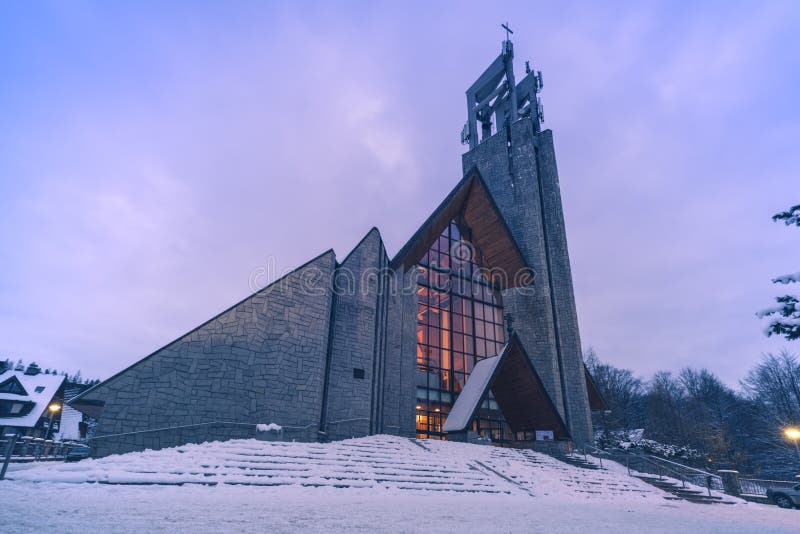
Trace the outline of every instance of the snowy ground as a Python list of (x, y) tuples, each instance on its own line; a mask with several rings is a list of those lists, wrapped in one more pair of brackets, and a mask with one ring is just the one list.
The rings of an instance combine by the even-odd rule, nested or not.
[(583, 470), (535, 452), (435, 441), (417, 442), (391, 436), (374, 436), (326, 444), (278, 443), (243, 440), (210, 443), (82, 461), (77, 463), (12, 464), (7, 481), (0, 481), (0, 532), (153, 532), (319, 532), (582, 532), (586, 534), (641, 532), (765, 533), (770, 532), (799, 532), (800, 512), (725, 498), (730, 504), (703, 505), (665, 499), (664, 493), (629, 475), (623, 467), (609, 462), (604, 470)]
[(11, 481), (0, 483), (0, 524), (13, 526), (14, 533), (43, 532), (75, 533), (94, 532), (151, 532), (157, 529), (167, 532), (445, 532), (582, 532), (595, 534), (636, 532), (671, 533), (797, 533), (800, 512), (753, 504), (730, 506), (666, 502), (656, 505), (648, 502), (616, 504), (600, 501), (596, 503), (544, 497), (537, 498), (515, 495), (470, 495), (427, 492), (376, 492), (372, 490), (292, 487), (278, 488), (227, 486), (111, 486), (95, 484), (32, 483)]

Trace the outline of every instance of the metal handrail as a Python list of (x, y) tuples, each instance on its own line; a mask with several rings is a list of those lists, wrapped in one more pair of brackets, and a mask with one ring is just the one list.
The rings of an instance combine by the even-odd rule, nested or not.
[(710, 496), (710, 489), (724, 490), (724, 485), (720, 476), (713, 473), (665, 459), (657, 456), (649, 455), (645, 455), (650, 459), (657, 462), (666, 463), (672, 466), (676, 466), (682, 470), (681, 476), (684, 477), (691, 483), (701, 487), (706, 487), (709, 491)]
[[(140, 434), (145, 433), (179, 429), (194, 428), (213, 425), (226, 425), (245, 426), (256, 427), (259, 423), (248, 423), (224, 421), (210, 421), (208, 422), (198, 423), (186, 425), (179, 425), (168, 427), (155, 428), (121, 433), (97, 435), (93, 436), (91, 440)], [(291, 431), (300, 431), (309, 429), (314, 427), (317, 423), (313, 423), (305, 426), (289, 426), (279, 425), (283, 429), (287, 429)]]
[(799, 483), (799, 481), (779, 480), (775, 480), (748, 478), (738, 478), (740, 493), (744, 495), (753, 495), (766, 497), (768, 489), (783, 489), (792, 488)]
[(645, 455), (658, 461), (665, 462), (679, 467), (684, 469), (697, 472), (704, 475), (717, 476), (716, 474), (708, 472), (698, 468), (696, 468), (675, 462), (667, 459), (652, 455)]
[(611, 456), (608, 452), (594, 446), (588, 444), (584, 444), (582, 448), (583, 448), (584, 456), (588, 462), (588, 458), (586, 458), (586, 449), (588, 449), (594, 453), (598, 459), (601, 468), (603, 468), (602, 455)]
[[(93, 436), (91, 440), (98, 439), (103, 439), (111, 437), (116, 437), (171, 430), (193, 428), (214, 425), (229, 425), (251, 427), (255, 428), (259, 423), (248, 423), (228, 421), (209, 421), (206, 422), (148, 429), (120, 433), (97, 435)], [(291, 426), (278, 424), (282, 429), (292, 431), (301, 431), (310, 429), (315, 427), (318, 423), (313, 423), (303, 426)], [(363, 418), (355, 418), (336, 420), (327, 422), (325, 426), (360, 421), (368, 421), (371, 419), (362, 417)]]
[[(629, 475), (631, 475), (630, 458), (632, 458), (642, 461), (652, 469), (655, 467), (655, 473), (651, 471), (650, 474), (656, 474), (662, 479), (666, 472), (673, 477), (681, 481), (682, 486), (685, 488), (687, 482), (707, 489), (709, 496), (711, 496), (711, 489), (724, 490), (724, 486), (720, 476), (705, 471), (651, 455), (634, 453), (628, 450), (616, 447), (611, 450), (624, 454), (626, 460), (626, 464)], [(681, 470), (674, 468), (676, 467), (681, 468)], [(698, 477), (704, 477), (700, 480)]]

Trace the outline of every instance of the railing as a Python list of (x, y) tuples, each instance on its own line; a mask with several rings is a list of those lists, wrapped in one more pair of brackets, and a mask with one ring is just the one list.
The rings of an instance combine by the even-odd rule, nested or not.
[(597, 458), (599, 462), (600, 468), (603, 468), (603, 456), (611, 456), (608, 452), (598, 448), (591, 445), (585, 444), (581, 450), (575, 450), (574, 452), (579, 454), (583, 454), (585, 460), (588, 461), (588, 454), (591, 453)]
[(9, 463), (16, 462), (55, 461), (65, 460), (70, 451), (76, 448), (84, 447), (83, 444), (38, 438), (34, 438), (30, 436), (20, 436), (16, 434), (6, 434), (0, 441), (0, 451), (3, 455), (0, 470), (0, 480), (4, 479)]
[[(250, 427), (255, 431), (257, 427), (257, 423), (249, 423), (226, 421), (208, 421), (208, 422), (171, 426), (117, 433), (97, 435), (93, 436), (92, 440), (101, 440), (109, 438), (113, 438), (180, 430), (193, 429), (197, 429), (202, 427), (219, 426)], [(289, 433), (304, 432), (318, 427), (317, 422), (303, 426), (293, 426), (281, 425), (281, 434)], [(329, 426), (363, 421), (369, 422), (370, 418), (350, 418), (331, 421), (326, 422), (326, 431)], [(398, 428), (400, 427), (387, 426), (386, 428)], [(364, 432), (364, 436), (369, 435)]]
[[(207, 421), (209, 422), (155, 428), (133, 431), (117, 433), (97, 435), (93, 436), (91, 440), (99, 440), (116, 437), (131, 436), (136, 435), (179, 430), (192, 429), (211, 426), (231, 426), (250, 427), (255, 431), (257, 423), (247, 423), (224, 421)], [(284, 431), (293, 432), (308, 430), (315, 426), (315, 423), (301, 427), (280, 425)]]
[(616, 448), (606, 451), (611, 457), (615, 456), (625, 464), (630, 475), (632, 470), (661, 477), (667, 476), (681, 481), (683, 488), (688, 483), (708, 489), (710, 495), (710, 490), (724, 491), (722, 478), (718, 475), (669, 460), (651, 455), (636, 453), (623, 449)]
[(719, 475), (678, 463), (667, 459), (654, 456), (648, 456), (653, 460), (671, 466), (673, 470), (681, 473), (685, 480), (694, 485), (720, 491), (724, 491), (724, 487), (722, 479)]
[(742, 495), (753, 496), (761, 496), (766, 497), (768, 489), (789, 489), (800, 483), (800, 481), (773, 480), (744, 478), (739, 478), (740, 491)]

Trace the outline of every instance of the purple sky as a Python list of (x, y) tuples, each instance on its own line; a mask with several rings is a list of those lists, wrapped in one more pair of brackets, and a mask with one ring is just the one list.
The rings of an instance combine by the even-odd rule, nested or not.
[(800, 201), (800, 103), (800, 3), (790, 2), (629, 3), (551, 8), (553, 3), (505, 2), (501, 11), (486, 3), (341, 3), (334, 8), (322, 3), (97, 3), (70, 1), (32, 9), (25, 3), (2, 3), (0, 13), (0, 356), (36, 361), (42, 365), (104, 378), (169, 342), (248, 294), (250, 273), (273, 262), (278, 271), (298, 265), (332, 246), (341, 260), (372, 226), (378, 226), (393, 255), (461, 176), (459, 133), (466, 117), (464, 91), (499, 52), (502, 20), (513, 27), (518, 73), (528, 57), (544, 74), (545, 127), (554, 130), (582, 338), (604, 359), (647, 376), (655, 370), (706, 365), (734, 385), (763, 351), (800, 347), (765, 337), (754, 313), (780, 292), (769, 278), (800, 269), (800, 233), (771, 222), (770, 215)]

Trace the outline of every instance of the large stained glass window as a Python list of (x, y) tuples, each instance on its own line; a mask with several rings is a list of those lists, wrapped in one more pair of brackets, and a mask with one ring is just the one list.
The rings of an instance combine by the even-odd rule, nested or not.
[[(499, 353), (505, 341), (501, 296), (481, 274), (474, 260), (473, 248), (463, 235), (455, 222), (451, 222), (418, 264), (417, 357), (418, 367), (416, 421), (417, 437), (443, 439), (442, 426), (475, 363), (479, 360)], [(507, 442), (511, 440), (511, 433), (491, 393), (481, 407), (471, 429), (495, 442)]]

